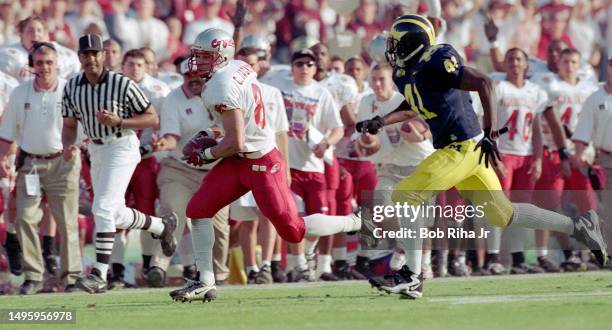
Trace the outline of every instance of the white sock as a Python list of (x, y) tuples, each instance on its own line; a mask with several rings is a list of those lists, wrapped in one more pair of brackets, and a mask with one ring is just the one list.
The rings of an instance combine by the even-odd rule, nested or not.
[(547, 257), (548, 253), (548, 250), (546, 249), (537, 249), (536, 252), (537, 257)]
[(286, 257), (286, 266), (287, 270), (291, 270), (297, 267), (297, 255), (287, 254)]
[(422, 242), (423, 240), (418, 233), (419, 233), (423, 223), (420, 217), (414, 221), (409, 221), (411, 220), (400, 216), (399, 218), (402, 229), (406, 228), (416, 231), (417, 235), (415, 235), (415, 238), (410, 238), (406, 237), (398, 239), (402, 246), (405, 253), (405, 264), (409, 267), (412, 272), (416, 274), (420, 274), (421, 270), (422, 256)]
[(267, 260), (262, 260), (261, 267), (262, 268), (266, 266), (270, 267), (271, 265), (271, 261)]
[(343, 232), (347, 232), (358, 231), (361, 227), (361, 219), (354, 215), (342, 216), (333, 216), (318, 213), (303, 217), (306, 225), (306, 234), (310, 236), (328, 236)]
[(422, 264), (429, 265), (431, 265), (431, 250), (427, 250), (429, 251), (424, 251), (422, 255)]
[(192, 238), (194, 255), (197, 268), (200, 273), (200, 281), (209, 286), (215, 284), (215, 278), (213, 268), (213, 255), (212, 251), (215, 239), (212, 219), (207, 218), (205, 219), (192, 219)]
[(109, 267), (109, 264), (105, 263), (96, 262), (93, 267), (99, 270), (100, 272), (100, 276), (103, 281), (107, 281), (107, 275)]
[(394, 251), (390, 260), (389, 265), (392, 270), (397, 270), (401, 269), (404, 264), (406, 264), (406, 259), (405, 255), (400, 253), (396, 251)]
[(566, 216), (550, 211), (537, 207), (531, 204), (521, 203), (513, 203), (514, 214), (513, 215), (511, 226), (516, 226), (535, 229), (545, 229), (552, 230), (568, 234), (573, 234), (574, 225), (572, 219)]
[(501, 243), (502, 228), (493, 225), (489, 223), (485, 224), (486, 229), (490, 232), (486, 240), (486, 248), (489, 253), (495, 253), (499, 254)]
[(312, 241), (308, 239), (307, 238), (304, 242), (305, 248), (305, 254), (309, 255), (314, 254), (318, 243), (318, 238), (316, 238), (316, 239)]
[(322, 273), (330, 273), (332, 272), (331, 267), (331, 263), (332, 259), (331, 255), (325, 255), (319, 254), (317, 257), (317, 264), (316, 275), (317, 279)]
[(16, 233), (15, 223), (8, 221), (6, 221), (6, 229), (7, 233), (13, 234), (17, 234)]
[(110, 263), (118, 263), (123, 264), (124, 260), (127, 241), (127, 236), (125, 232), (120, 232), (115, 234), (115, 238), (113, 244), (112, 253), (110, 259)]
[(257, 272), (255, 273), (259, 272), (259, 267), (256, 265), (252, 266), (247, 266), (246, 269), (246, 274), (248, 275), (252, 271)]
[(296, 258), (296, 266), (295, 268), (300, 271), (302, 271), (308, 269), (307, 259), (306, 258), (305, 254), (298, 254)]
[(342, 247), (338, 248), (333, 248), (332, 251), (332, 255), (334, 260), (347, 260), (347, 248), (345, 247)]
[(272, 257), (272, 261), (280, 261), (278, 262), (282, 261), (282, 255), (279, 253), (275, 254), (273, 254)]
[(124, 207), (117, 211), (116, 215), (115, 224), (117, 228), (126, 229), (140, 229), (145, 230), (154, 234), (159, 235), (163, 232), (164, 226), (161, 218), (147, 215), (133, 208)]

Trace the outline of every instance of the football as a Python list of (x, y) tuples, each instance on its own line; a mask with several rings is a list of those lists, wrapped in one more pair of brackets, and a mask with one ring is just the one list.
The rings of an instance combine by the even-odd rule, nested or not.
[(404, 122), (400, 129), (400, 135), (405, 141), (414, 143), (422, 141), (422, 136), (428, 132), (429, 128), (428, 124), (420, 117), (415, 117)]
[[(196, 133), (185, 145), (182, 150), (184, 158), (188, 159), (193, 154), (199, 152), (204, 149), (208, 148), (213, 147), (218, 144), (217, 140), (209, 135), (210, 130), (204, 130)], [(206, 160), (205, 164), (209, 164), (217, 160), (216, 159)]]
[(362, 134), (356, 141), (355, 146), (356, 151), (359, 156), (365, 157), (370, 156), (374, 154), (380, 150), (381, 146), (381, 141), (379, 136), (375, 135), (367, 134)]

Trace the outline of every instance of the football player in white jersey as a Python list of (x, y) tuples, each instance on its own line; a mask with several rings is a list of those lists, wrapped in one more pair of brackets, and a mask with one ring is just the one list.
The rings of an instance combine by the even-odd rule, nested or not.
[[(270, 222), (263, 216), (259, 222), (255, 221), (260, 217), (260, 213), (256, 205), (252, 205), (252, 192), (231, 203), (230, 211), (232, 220), (241, 221), (239, 229), (240, 245), (242, 247), (248, 282), (250, 284), (268, 284), (273, 282), (274, 275), (278, 278), (278, 273), (280, 265), (276, 264), (273, 274), (272, 265), (273, 261), (279, 262), (281, 260), (273, 260), (273, 252), (276, 242), (277, 234)], [(266, 127), (273, 130), (276, 138), (276, 146), (283, 155), (286, 164), (288, 161), (288, 130), (289, 126), (283, 99), (280, 90), (272, 86), (261, 83), (265, 111), (268, 121)], [(252, 66), (256, 72), (260, 73), (258, 49), (250, 47), (243, 47), (238, 52), (236, 57)], [(257, 232), (261, 233), (260, 238), (262, 248), (261, 265), (257, 265), (256, 260)], [(287, 166), (287, 180), (291, 182), (291, 175)]]
[[(540, 116), (545, 109), (548, 102), (547, 94), (542, 88), (526, 79), (526, 74), (528, 67), (528, 55), (519, 48), (512, 48), (506, 52), (504, 65), (506, 72), (502, 80), (496, 82), (495, 92), (497, 104), (498, 129), (508, 127), (508, 133), (500, 136), (498, 140), (498, 148), (502, 157), (496, 169), (503, 189), (510, 199), (515, 202), (530, 203), (534, 187), (541, 174), (542, 162), (542, 144), (540, 120)], [(512, 259), (511, 273), (532, 273), (545, 271), (538, 266), (532, 267), (526, 263), (523, 255), (525, 230), (521, 228), (512, 227), (506, 229), (510, 236)], [(487, 254), (485, 264), (486, 269), (497, 275), (495, 264), (499, 262), (500, 239), (491, 237), (487, 239)], [(544, 256), (540, 256), (539, 264), (543, 266), (552, 266), (545, 268), (551, 271), (555, 270), (556, 266), (547, 261)], [(497, 227), (490, 226), (489, 230), (499, 232)]]
[[(33, 78), (32, 68), (29, 64), (29, 58), (28, 53), (34, 43), (38, 41), (49, 41), (49, 31), (44, 19), (38, 16), (31, 16), (19, 22), (18, 27), (21, 39), (19, 43), (4, 46), (0, 48), (0, 70), (10, 75), (14, 78), (20, 81), (28, 80)], [(52, 42), (58, 53), (58, 68), (60, 78), (67, 79), (80, 71), (81, 67), (77, 54), (73, 51), (54, 42)]]
[[(596, 200), (589, 179), (585, 174), (586, 169), (577, 168), (575, 163), (569, 170), (567, 167), (568, 161), (573, 148), (569, 152), (564, 149), (556, 150), (550, 129), (547, 125), (543, 125), (544, 151), (542, 174), (536, 185), (535, 190), (545, 191), (534, 196), (534, 201), (544, 208), (552, 210), (562, 210), (562, 192), (567, 189), (569, 195), (580, 212), (596, 209)], [(598, 88), (589, 80), (580, 80), (578, 76), (578, 69), (580, 65), (580, 52), (574, 49), (566, 48), (561, 53), (558, 64), (558, 78), (542, 85), (548, 93), (549, 101), (548, 106), (560, 120), (566, 135), (569, 139), (576, 127), (583, 104), (587, 97)], [(567, 236), (555, 234), (563, 247), (567, 261), (573, 261)], [(579, 261), (564, 263), (567, 271), (573, 269)], [(542, 238), (547, 242), (547, 234)], [(566, 164), (563, 169), (562, 164)], [(567, 143), (571, 147), (571, 143)]]
[[(222, 158), (219, 162), (205, 177), (200, 188), (192, 197), (187, 206), (186, 215), (192, 219), (192, 237), (196, 264), (200, 274), (200, 281), (188, 283), (184, 288), (172, 291), (170, 295), (174, 300), (185, 301), (199, 300), (210, 301), (216, 298), (216, 291), (212, 260), (212, 249), (215, 238), (211, 219), (217, 211), (251, 190), (262, 213), (269, 218), (283, 239), (293, 244), (302, 241), (305, 235), (322, 236), (345, 232), (359, 231), (361, 227), (360, 216), (333, 216), (314, 214), (303, 218), (298, 215), (296, 204), (288, 184), (283, 156), (275, 146), (275, 137), (272, 130), (266, 129), (267, 120), (259, 82), (256, 74), (250, 65), (233, 59), (235, 48), (233, 38), (222, 30), (211, 28), (199, 34), (191, 51), (200, 76), (208, 81), (202, 95), (205, 106), (222, 126), (225, 135), (218, 144), (190, 152), (184, 156), (189, 163), (198, 166)], [(314, 152), (320, 156), (329, 145), (324, 138)]]

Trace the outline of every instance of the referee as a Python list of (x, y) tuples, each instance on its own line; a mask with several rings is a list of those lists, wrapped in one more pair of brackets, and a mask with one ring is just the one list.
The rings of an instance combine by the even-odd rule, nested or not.
[(96, 250), (96, 262), (91, 273), (78, 279), (76, 283), (78, 287), (90, 293), (106, 292), (106, 277), (116, 229), (141, 229), (146, 230), (159, 237), (164, 255), (170, 256), (175, 252), (176, 242), (173, 236), (177, 219), (174, 213), (162, 218), (146, 215), (134, 209), (126, 207), (124, 196), (134, 170), (140, 161), (139, 140), (133, 130), (155, 127), (160, 123), (155, 110), (151, 103), (135, 82), (120, 74), (104, 69), (103, 64), (105, 57), (100, 36), (88, 34), (79, 39), (79, 58), (83, 71), (69, 80), (64, 88), (62, 102), (63, 128), (62, 133), (63, 155), (66, 160), (72, 159), (79, 148), (75, 145), (79, 120), (90, 142), (88, 149), (90, 154), (92, 183), (94, 193), (93, 210), (96, 226), (95, 246)]

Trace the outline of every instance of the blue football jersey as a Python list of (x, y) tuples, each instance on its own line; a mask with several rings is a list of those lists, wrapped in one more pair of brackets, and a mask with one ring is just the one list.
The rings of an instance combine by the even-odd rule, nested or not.
[(393, 80), (398, 88), (404, 95), (411, 108), (425, 119), (430, 127), (433, 138), (434, 147), (440, 149), (454, 142), (464, 141), (481, 134), (481, 128), (477, 116), (473, 109), (469, 92), (459, 89), (462, 74), (464, 67), (462, 58), (452, 46), (447, 44), (440, 44), (429, 47), (422, 55), (417, 64), (407, 70), (396, 68), (393, 74)]

